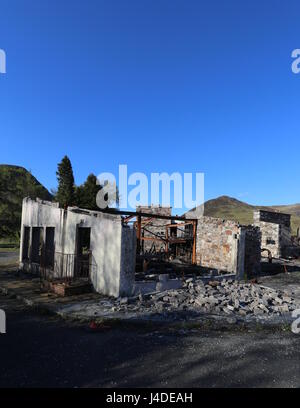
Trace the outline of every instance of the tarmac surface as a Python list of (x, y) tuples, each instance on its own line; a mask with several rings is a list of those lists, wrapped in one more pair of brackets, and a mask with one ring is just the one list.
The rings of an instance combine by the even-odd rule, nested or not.
[(206, 326), (179, 328), (172, 328), (167, 326), (127, 327), (121, 324), (104, 326), (96, 331), (92, 331), (87, 324), (66, 322), (58, 318), (39, 314), (27, 307), (19, 300), (0, 295), (0, 308), (5, 310), (7, 319), (7, 334), (0, 334), (0, 387), (300, 387), (300, 336), (287, 331), (265, 328), (250, 329), (234, 327), (214, 329)]
[[(219, 322), (215, 327), (208, 322), (185, 323), (175, 326), (150, 322), (145, 327), (124, 322), (105, 322), (95, 330), (91, 330), (87, 322), (75, 322), (62, 320), (58, 317), (41, 313), (26, 305), (9, 292), (7, 296), (0, 294), (0, 308), (6, 312), (6, 334), (0, 334), (0, 387), (207, 387), (300, 387), (300, 336), (291, 332), (289, 324), (285, 326), (271, 327), (262, 325), (247, 327)], [(300, 295), (298, 285), (300, 274), (294, 273), (261, 278), (261, 283), (278, 289), (284, 287)], [(15, 252), (0, 252), (0, 264), (4, 265), (14, 263), (17, 256)], [(21, 288), (20, 293), (26, 290), (26, 281), (21, 280), (19, 284)], [(10, 283), (18, 294), (13, 274)], [(40, 300), (39, 291), (34, 295)], [(28, 293), (32, 295), (32, 288), (28, 288)], [(1, 279), (7, 279), (5, 273)]]

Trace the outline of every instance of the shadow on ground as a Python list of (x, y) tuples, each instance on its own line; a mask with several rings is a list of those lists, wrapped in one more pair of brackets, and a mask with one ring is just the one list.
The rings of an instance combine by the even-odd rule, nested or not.
[(7, 334), (0, 336), (0, 387), (186, 387), (300, 387), (300, 360), (299, 341), (300, 337), (289, 332), (273, 331), (268, 329), (247, 331), (214, 330), (205, 326), (187, 330), (171, 330), (166, 327), (151, 326), (147, 328), (116, 326), (97, 332), (91, 332), (86, 325), (67, 323), (56, 319), (38, 315), (20, 305), (16, 300), (0, 296), (0, 308), (7, 310)]

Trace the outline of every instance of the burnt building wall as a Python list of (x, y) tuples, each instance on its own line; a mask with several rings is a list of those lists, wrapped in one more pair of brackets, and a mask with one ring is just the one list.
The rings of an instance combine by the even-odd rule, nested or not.
[(254, 212), (254, 225), (260, 228), (261, 232), (261, 250), (265, 249), (271, 253), (272, 257), (276, 258), (285, 257), (286, 248), (292, 245), (291, 236), (290, 220), (291, 216), (289, 214), (285, 214), (263, 210), (259, 210)]
[(197, 230), (196, 253), (196, 259), (198, 264), (204, 267), (215, 269), (226, 272), (237, 273), (243, 256), (243, 244), (238, 245), (242, 232), (237, 222), (225, 220), (217, 218), (203, 216), (198, 221)]
[[(153, 219), (151, 220), (147, 217), (142, 217), (142, 236), (148, 238), (155, 238), (154, 242), (150, 240), (145, 240), (141, 241), (142, 249), (144, 252), (164, 250), (164, 242), (162, 238), (166, 238), (166, 225), (171, 223), (171, 221), (167, 219)], [(171, 216), (172, 208), (163, 206), (155, 205), (150, 206), (140, 206), (136, 207), (136, 212), (143, 212), (149, 214), (161, 215), (166, 216)]]
[(244, 269), (246, 277), (248, 278), (256, 276), (261, 272), (261, 264), (260, 266), (261, 258), (261, 233), (260, 228), (255, 226), (250, 225), (244, 228), (246, 232), (245, 237), (245, 250)]
[[(254, 226), (242, 226), (237, 222), (230, 220), (225, 220), (218, 218), (203, 216), (198, 219), (197, 228), (196, 256), (197, 264), (207, 268), (216, 269), (220, 271), (231, 273), (235, 273), (238, 279), (242, 279), (260, 273), (261, 247), (261, 233), (259, 228)], [(194, 212), (187, 212), (185, 218), (192, 218)]]

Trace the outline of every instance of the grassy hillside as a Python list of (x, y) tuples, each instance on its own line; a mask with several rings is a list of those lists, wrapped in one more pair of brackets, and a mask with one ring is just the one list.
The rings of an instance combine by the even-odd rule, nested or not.
[(225, 219), (229, 219), (237, 221), (241, 224), (251, 224), (253, 221), (253, 211), (256, 209), (263, 209), (271, 211), (278, 211), (286, 213), (291, 214), (292, 233), (295, 234), (297, 229), (300, 225), (300, 204), (291, 205), (271, 206), (253, 206), (233, 198), (226, 196), (223, 196), (207, 201), (204, 206), (204, 214), (208, 216), (216, 217)]
[(39, 183), (37, 179), (23, 167), (8, 165), (0, 165), (0, 241), (14, 241), (18, 240), (21, 220), (22, 199), (27, 196), (29, 196), (34, 199), (37, 197), (47, 200), (51, 200), (52, 196), (46, 188)]
[(207, 201), (204, 205), (204, 215), (225, 219), (235, 220), (242, 224), (251, 224), (253, 221), (253, 211), (255, 207), (230, 197), (225, 196), (221, 196), (221, 197)]
[(292, 205), (286, 205), (276, 206), (272, 206), (272, 208), (278, 211), (279, 211), (291, 214), (300, 217), (300, 204), (296, 204)]

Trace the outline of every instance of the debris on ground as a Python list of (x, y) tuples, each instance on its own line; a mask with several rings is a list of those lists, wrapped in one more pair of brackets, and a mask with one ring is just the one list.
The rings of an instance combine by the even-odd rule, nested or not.
[(245, 316), (250, 315), (275, 315), (279, 316), (291, 312), (298, 307), (296, 302), (286, 291), (282, 291), (260, 286), (254, 283), (243, 283), (232, 280), (212, 281), (205, 284), (203, 281), (191, 278), (185, 281), (182, 289), (174, 289), (148, 295), (140, 295), (135, 298), (119, 298), (110, 304), (113, 311), (151, 312), (156, 313), (178, 311), (198, 311), (206, 313), (210, 313)]

